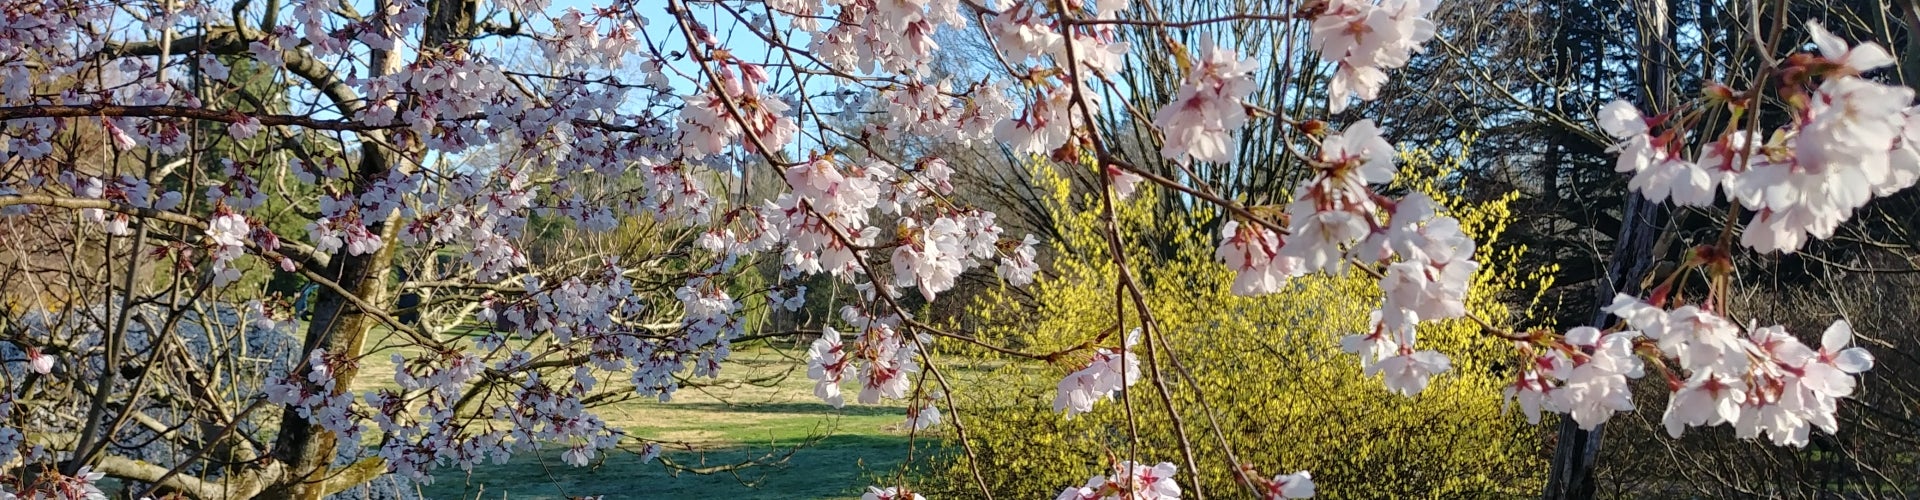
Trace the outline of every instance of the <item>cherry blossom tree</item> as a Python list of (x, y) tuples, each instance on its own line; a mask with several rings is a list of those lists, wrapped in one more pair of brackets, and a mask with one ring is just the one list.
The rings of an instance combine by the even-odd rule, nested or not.
[[(1328, 115), (1367, 101), (1445, 29), (1431, 21), (1437, 0), (1288, 1), (1224, 18), (1171, 19), (1125, 0), (816, 0), (616, 2), (566, 7), (545, 1), (175, 2), (120, 4), (84, 0), (6, 1), (0, 43), (0, 208), (7, 213), (16, 290), (39, 296), (11, 310), (5, 338), (21, 355), (9, 362), (0, 438), (10, 495), (85, 499), (109, 475), (134, 484), (134, 494), (199, 498), (320, 498), (388, 473), (418, 481), (554, 446), (576, 467), (624, 449), (651, 459), (658, 442), (608, 425), (593, 408), (620, 396), (670, 399), (678, 388), (723, 371), (755, 308), (797, 308), (808, 300), (797, 280), (819, 275), (856, 290), (808, 349), (808, 372), (824, 405), (909, 401), (911, 428), (967, 429), (932, 345), (961, 342), (1034, 362), (1072, 364), (1053, 405), (1070, 416), (1136, 389), (1152, 390), (1172, 415), (1177, 361), (1137, 284), (1112, 207), (1149, 188), (1227, 212), (1217, 256), (1237, 274), (1236, 294), (1282, 293), (1291, 277), (1354, 272), (1377, 280), (1381, 294), (1368, 329), (1342, 339), (1366, 377), (1379, 376), (1385, 390), (1413, 397), (1453, 369), (1448, 355), (1419, 344), (1421, 324), (1464, 320), (1513, 345), (1519, 363), (1509, 395), (1530, 419), (1556, 412), (1589, 429), (1638, 406), (1628, 385), (1651, 376), (1668, 384), (1667, 430), (1726, 425), (1743, 437), (1800, 447), (1814, 430), (1837, 432), (1835, 413), (1873, 361), (1846, 320), (1832, 322), (1814, 346), (1763, 319), (1730, 316), (1735, 252), (1792, 252), (1825, 237), (1866, 203), (1910, 188), (1920, 176), (1920, 129), (1910, 90), (1871, 79), (1894, 61), (1880, 44), (1839, 38), (1810, 23), (1812, 51), (1778, 43), (1748, 84), (1711, 83), (1698, 99), (1646, 113), (1629, 101), (1606, 105), (1599, 119), (1633, 191), (1653, 203), (1728, 209), (1725, 229), (1644, 296), (1619, 295), (1608, 324), (1555, 331), (1470, 315), (1463, 303), (1481, 248), (1429, 198), (1384, 189), (1399, 167), (1392, 133), (1365, 116), (1333, 123)], [(1093, 173), (1123, 293), (1114, 298), (1114, 327), (1065, 352), (1029, 353), (937, 327), (914, 313), (976, 271), (1022, 287), (1040, 270), (1036, 238), (1003, 230), (995, 214), (969, 204), (946, 160), (907, 140), (988, 145)], [(1261, 207), (1224, 195), (1190, 168), (1232, 160), (1242, 129), (1257, 121), (1297, 132), (1280, 151), (1311, 170), (1282, 203)], [(1199, 425), (1175, 419), (1180, 457), (1098, 456), (1113, 467), (1058, 498), (1198, 498)], [(297, 313), (247, 277), (277, 272), (316, 284), (309, 319), (274, 367), (223, 366), (198, 357), (238, 347), (216, 341), (216, 329), (279, 328)], [(1171, 47), (1182, 76), (1172, 99), (1144, 110), (1117, 76), (1131, 33)], [(1210, 26), (1248, 21), (1272, 24), (1316, 64), (1259, 65)], [(1245, 493), (1270, 499), (1311, 497), (1312, 474), (1283, 464), (1242, 464), (1221, 444)], [(988, 76), (962, 79), (932, 71), (942, 30), (978, 32), (994, 55)], [(1180, 172), (1142, 168), (1099, 124), (1116, 117), (1153, 126), (1157, 155)], [(1262, 108), (1248, 101), (1265, 74), (1286, 91), (1325, 96), (1309, 111)], [(354, 390), (358, 369), (375, 346), (393, 348), (394, 389)], [(288, 87), (289, 109), (232, 103), (258, 98), (236, 76)], [(181, 446), (149, 457), (123, 454), (127, 439), (163, 439)], [(871, 498), (919, 498), (909, 483), (874, 486)], [(759, 261), (779, 268), (773, 283), (743, 286)], [(55, 287), (33, 279), (50, 267), (71, 277)], [(1685, 293), (1693, 275), (1709, 284), (1702, 296)]]

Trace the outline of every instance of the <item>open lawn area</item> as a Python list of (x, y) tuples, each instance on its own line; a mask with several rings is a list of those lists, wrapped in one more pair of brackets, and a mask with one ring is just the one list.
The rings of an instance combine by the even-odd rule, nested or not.
[[(586, 468), (576, 468), (561, 462), (559, 450), (516, 455), (508, 464), (477, 467), (470, 476), (456, 469), (439, 469), (434, 482), (403, 494), (433, 499), (553, 499), (597, 495), (609, 498), (857, 498), (873, 476), (890, 474), (906, 458), (908, 436), (902, 427), (906, 409), (897, 402), (881, 406), (848, 405), (838, 410), (814, 398), (802, 351), (757, 346), (736, 351), (716, 380), (696, 379), (707, 386), (684, 386), (668, 404), (644, 397), (600, 408), (598, 413), (612, 425), (642, 437), (683, 444), (667, 447), (663, 459), (690, 471), (667, 467), (658, 462), (641, 462), (637, 451), (615, 453)], [(355, 384), (360, 389), (393, 385), (389, 354), (375, 351), (365, 358), (365, 365)], [(919, 444), (924, 451), (931, 444), (923, 433)], [(618, 387), (627, 383), (621, 379), (603, 381)]]

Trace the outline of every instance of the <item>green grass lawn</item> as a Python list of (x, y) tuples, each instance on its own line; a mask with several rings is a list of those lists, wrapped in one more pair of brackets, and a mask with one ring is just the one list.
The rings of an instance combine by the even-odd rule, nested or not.
[[(701, 387), (683, 387), (668, 404), (644, 397), (600, 408), (598, 413), (612, 425), (638, 436), (686, 444), (668, 448), (662, 458), (681, 467), (672, 469), (659, 462), (642, 463), (634, 452), (617, 452), (588, 467), (577, 468), (560, 461), (558, 451), (518, 454), (506, 465), (484, 465), (467, 474), (456, 468), (438, 470), (433, 484), (419, 487), (418, 494), (430, 499), (552, 499), (596, 495), (612, 498), (857, 498), (875, 476), (890, 476), (907, 455), (908, 436), (901, 427), (906, 409), (898, 401), (876, 406), (849, 405), (838, 410), (815, 399), (805, 371), (804, 353), (761, 346), (736, 351), (717, 380), (700, 380)], [(356, 388), (392, 386), (392, 369), (387, 352), (375, 352), (365, 358)], [(933, 445), (923, 433), (918, 446), (925, 451)], [(609, 384), (624, 384), (625, 380), (608, 380)]]

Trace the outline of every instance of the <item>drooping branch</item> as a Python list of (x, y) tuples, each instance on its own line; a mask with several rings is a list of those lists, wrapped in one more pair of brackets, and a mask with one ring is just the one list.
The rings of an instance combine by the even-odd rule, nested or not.
[[(115, 202), (103, 199), (62, 197), (49, 195), (29, 194), (0, 195), (0, 208), (19, 205), (33, 205), (73, 209), (97, 209), (204, 230), (208, 226), (206, 221), (191, 215)], [(280, 253), (305, 266), (324, 268), (328, 261), (328, 255), (317, 251), (307, 245), (282, 239)]]
[[(0, 195), (0, 207), (19, 205), (37, 205), (76, 209), (99, 209), (182, 225), (203, 230), (208, 224), (203, 220), (189, 215), (118, 203), (102, 199), (70, 198), (45, 195)], [(256, 253), (273, 260), (284, 258), (295, 260), (300, 274), (331, 290), (344, 290), (341, 285), (313, 270), (325, 268), (329, 260), (326, 254), (318, 252), (307, 246), (295, 244), (282, 240), (282, 247), (277, 250), (268, 250), (255, 247)], [(403, 324), (364, 299), (347, 294), (347, 300), (353, 305), (422, 345), (438, 349), (442, 347), (440, 343), (414, 329)], [(294, 250), (289, 256), (287, 250)]]
[[(205, 35), (176, 38), (170, 46), (164, 47), (158, 41), (109, 44), (94, 56), (102, 58), (125, 57), (129, 56), (142, 57), (158, 56), (164, 49), (176, 54), (199, 52), (203, 50), (214, 54), (252, 57), (247, 40), (264, 38), (263, 34), (248, 30), (244, 37), (230, 26), (208, 27)], [(304, 51), (298, 50), (280, 50), (279, 55), (290, 73), (303, 79), (327, 96), (338, 109), (340, 115), (349, 118), (356, 117), (366, 104), (350, 86), (331, 69)]]
[(376, 457), (369, 457), (361, 460), (345, 468), (332, 471), (333, 475), (327, 478), (322, 486), (322, 496), (327, 496), (335, 494), (368, 482), (388, 471), (388, 464), (384, 458)]
[(231, 110), (218, 110), (206, 108), (166, 105), (138, 106), (122, 106), (103, 103), (89, 105), (40, 105), (0, 107), (0, 121), (41, 118), (124, 117), (149, 118), (180, 118), (227, 123), (237, 123), (252, 119), (265, 126), (288, 125), (320, 130), (362, 131), (406, 127), (404, 123), (377, 125), (351, 120), (331, 120), (317, 119), (304, 115), (260, 114), (249, 114)]
[(158, 484), (153, 490), (177, 492), (199, 500), (211, 500), (233, 498), (250, 498), (264, 489), (265, 484), (259, 471), (251, 470), (213, 482), (196, 477), (178, 474), (170, 474), (170, 468), (148, 462), (115, 455), (104, 455), (93, 465), (94, 470), (119, 479)]
[[(375, 124), (357, 120), (327, 119), (316, 119), (308, 115), (268, 114), (252, 114), (229, 110), (167, 105), (137, 106), (123, 106), (104, 103), (85, 105), (40, 105), (0, 107), (0, 121), (45, 118), (121, 117), (144, 118), (180, 118), (225, 123), (237, 123), (251, 118), (263, 126), (293, 126), (316, 130), (350, 131), (365, 134), (379, 134), (385, 130), (409, 127), (408, 123)], [(576, 119), (570, 122), (576, 126), (615, 132), (637, 133), (649, 131), (644, 126), (609, 123), (596, 120)], [(451, 122), (470, 122), (486, 120), (485, 116), (471, 115), (445, 119)]]

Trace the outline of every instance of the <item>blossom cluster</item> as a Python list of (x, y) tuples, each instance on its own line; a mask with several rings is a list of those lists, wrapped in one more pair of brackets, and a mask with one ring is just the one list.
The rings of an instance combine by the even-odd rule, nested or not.
[(1569, 413), (1582, 427), (1592, 429), (1616, 413), (1635, 410), (1628, 380), (1642, 377), (1648, 369), (1637, 355), (1650, 349), (1674, 363), (1655, 365), (1665, 374), (1672, 394), (1662, 421), (1671, 435), (1678, 438), (1687, 427), (1730, 424), (1741, 438), (1757, 438), (1764, 432), (1776, 445), (1805, 446), (1812, 427), (1837, 432), (1837, 400), (1851, 395), (1856, 383), (1852, 376), (1870, 370), (1874, 360), (1863, 348), (1851, 347), (1853, 331), (1845, 320), (1832, 323), (1822, 336), (1819, 349), (1810, 348), (1779, 326), (1742, 328), (1712, 311), (1690, 304), (1669, 310), (1621, 294), (1607, 310), (1622, 319), (1628, 329), (1608, 332), (1586, 326), (1568, 331), (1560, 342), (1534, 355), (1506, 394), (1536, 423), (1541, 410)]
[[(808, 354), (808, 377), (815, 382), (815, 395), (837, 408), (845, 403), (840, 389), (850, 370), (860, 386), (857, 401), (862, 404), (877, 404), (883, 399), (906, 399), (912, 385), (911, 374), (920, 371), (918, 357), (923, 347), (933, 339), (923, 334), (910, 339), (900, 326), (900, 318), (894, 315), (878, 316), (854, 306), (846, 306), (841, 309), (841, 319), (857, 333), (849, 343), (844, 342), (839, 332), (829, 327), (823, 327), (821, 336), (811, 344)], [(926, 419), (918, 417), (923, 410), (917, 410), (909, 416), (915, 426), (931, 425), (938, 422), (937, 410)]]
[[(1802, 54), (1788, 59), (1780, 87), (1791, 118), (1762, 141), (1763, 131), (1737, 127), (1704, 144), (1696, 161), (1684, 157), (1691, 115), (1670, 112), (1650, 118), (1625, 101), (1614, 101), (1600, 110), (1599, 124), (1616, 141), (1617, 171), (1632, 174), (1629, 187), (1651, 201), (1712, 208), (1719, 197), (1753, 211), (1741, 235), (1741, 244), (1761, 252), (1800, 250), (1810, 237), (1825, 239), (1867, 201), (1911, 187), (1920, 176), (1920, 156), (1911, 140), (1920, 136), (1910, 89), (1877, 83), (1859, 76), (1894, 62), (1884, 49), (1871, 43), (1851, 47), (1815, 22), (1807, 24), (1820, 55)], [(1506, 393), (1533, 422), (1543, 410), (1567, 413), (1584, 428), (1592, 429), (1618, 413), (1636, 409), (1629, 383), (1652, 370), (1663, 375), (1671, 392), (1662, 421), (1671, 435), (1679, 438), (1687, 428), (1728, 424), (1743, 440), (1765, 437), (1778, 446), (1806, 446), (1813, 428), (1838, 432), (1837, 402), (1854, 394), (1855, 376), (1872, 368), (1874, 359), (1865, 349), (1852, 346), (1853, 329), (1844, 319), (1829, 325), (1816, 350), (1779, 326), (1741, 325), (1724, 315), (1724, 291), (1714, 290), (1698, 305), (1669, 300), (1670, 285), (1660, 285), (1649, 302), (1622, 294), (1605, 310), (1623, 321), (1618, 329), (1576, 328), (1558, 336), (1534, 335), (1518, 343), (1527, 361)], [(1707, 92), (1709, 103), (1725, 104), (1737, 112), (1756, 112), (1753, 96), (1714, 86)], [(1705, 246), (1693, 250), (1688, 265), (1704, 264), (1716, 276), (1730, 268), (1725, 248)]]
[(1167, 134), (1161, 150), (1162, 156), (1173, 159), (1190, 157), (1198, 161), (1229, 162), (1238, 148), (1234, 132), (1245, 125), (1249, 117), (1243, 102), (1255, 89), (1253, 74), (1259, 64), (1249, 59), (1240, 59), (1232, 50), (1218, 47), (1209, 38), (1202, 47), (1203, 58), (1188, 76), (1171, 102), (1155, 114), (1154, 125)]
[(1872, 368), (1873, 358), (1863, 348), (1851, 347), (1853, 331), (1845, 320), (1832, 323), (1822, 336), (1819, 350), (1812, 350), (1779, 326), (1742, 328), (1709, 310), (1689, 305), (1666, 311), (1624, 295), (1607, 309), (1666, 352), (1687, 375), (1670, 373), (1669, 378), (1674, 390), (1663, 421), (1670, 433), (1678, 438), (1685, 427), (1732, 424), (1742, 438), (1754, 438), (1764, 431), (1778, 445), (1805, 446), (1811, 423), (1831, 433), (1837, 431), (1836, 400), (1852, 395), (1855, 382), (1851, 376)]
[(1178, 468), (1172, 464), (1164, 462), (1153, 466), (1129, 461), (1122, 461), (1113, 465), (1111, 474), (1096, 475), (1090, 478), (1084, 486), (1067, 488), (1057, 496), (1055, 500), (1178, 500), (1183, 491), (1174, 478)]
[[(75, 175), (71, 172), (62, 172), (61, 181), (75, 197), (104, 200), (137, 208), (148, 208), (165, 211), (175, 209), (183, 199), (178, 191), (166, 191), (157, 195), (145, 179), (132, 175), (124, 174), (111, 178)], [(87, 221), (100, 224), (106, 233), (117, 236), (132, 236), (135, 228), (133, 216), (126, 213), (96, 208), (80, 209), (80, 216)], [(19, 210), (9, 215), (22, 215), (30, 206), (20, 206)]]
[(1404, 67), (1414, 53), (1423, 52), (1422, 45), (1436, 35), (1434, 23), (1426, 18), (1438, 7), (1438, 0), (1329, 0), (1324, 11), (1314, 18), (1311, 28), (1310, 47), (1320, 52), (1320, 59), (1334, 63), (1335, 70), (1328, 84), (1328, 112), (1340, 114), (1354, 97), (1369, 102), (1378, 97), (1378, 91), (1387, 81), (1386, 70)]
[(925, 497), (916, 492), (898, 487), (889, 487), (885, 488), (873, 487), (869, 487), (868, 491), (864, 492), (861, 497), (861, 500), (926, 500)]
[(689, 158), (696, 159), (724, 152), (732, 145), (739, 144), (749, 153), (758, 153), (762, 147), (777, 150), (785, 147), (797, 135), (798, 127), (789, 112), (791, 108), (784, 100), (762, 93), (760, 89), (768, 83), (768, 75), (760, 65), (735, 59), (730, 61), (716, 61), (716, 91), (704, 92), (688, 99), (680, 115), (680, 129), (683, 134), (682, 143)]
[(358, 443), (366, 429), (361, 420), (363, 416), (354, 406), (356, 395), (348, 391), (334, 375), (337, 370), (356, 361), (332, 354), (322, 349), (311, 350), (304, 362), (308, 368), (303, 379), (294, 373), (273, 374), (264, 381), (260, 389), (266, 401), (295, 409), (297, 416), (335, 434), (339, 443)]
[(1069, 418), (1076, 414), (1091, 412), (1095, 403), (1101, 400), (1113, 398), (1117, 394), (1138, 382), (1141, 377), (1139, 359), (1130, 352), (1140, 340), (1140, 330), (1136, 329), (1126, 335), (1120, 349), (1098, 348), (1086, 365), (1070, 373), (1058, 383), (1053, 403), (1054, 411), (1064, 411)]
[[(1131, 51), (1131, 43), (1119, 39), (1115, 25), (1065, 24), (1058, 17), (1082, 12), (1050, 12), (1050, 2), (1014, 2), (994, 13), (985, 27), (999, 54), (1029, 76), (1029, 84), (1021, 96), (1030, 105), (993, 126), (994, 137), (1016, 152), (1031, 154), (1048, 154), (1068, 145), (1076, 129), (1091, 125), (1085, 122), (1099, 112), (1102, 92), (1093, 83), (1120, 70), (1123, 57)], [(1110, 16), (1126, 7), (1127, 2), (1104, 1), (1093, 4), (1095, 17)], [(1045, 71), (1050, 62), (1051, 67), (1069, 71)], [(1070, 10), (1083, 3), (1066, 4)]]
[(1443, 353), (1415, 348), (1418, 324), (1466, 316), (1465, 298), (1479, 263), (1473, 260), (1477, 245), (1463, 233), (1458, 220), (1440, 213), (1441, 209), (1429, 196), (1415, 191), (1395, 201), (1380, 195), (1370, 186), (1389, 183), (1394, 179), (1396, 153), (1372, 121), (1362, 120), (1323, 138), (1314, 175), (1296, 187), (1294, 201), (1287, 206), (1287, 226), (1276, 229), (1261, 221), (1230, 221), (1223, 225), (1222, 239), (1215, 255), (1237, 274), (1230, 291), (1250, 297), (1282, 291), (1290, 278), (1315, 272), (1344, 273), (1350, 263), (1376, 270), (1384, 297), (1380, 308), (1371, 313), (1369, 332), (1342, 338), (1343, 349), (1359, 356), (1366, 376), (1381, 375), (1390, 390), (1411, 396), (1424, 390), (1431, 376), (1449, 370), (1451, 362)]
[[(107, 500), (108, 496), (100, 487), (102, 480), (106, 478), (106, 474), (95, 470), (90, 466), (82, 466), (72, 475), (64, 475), (56, 471), (49, 471), (18, 492), (9, 491), (4, 487), (0, 487), (0, 500)], [(143, 496), (143, 500), (152, 500)]]
[[(1920, 177), (1920, 107), (1913, 107), (1913, 89), (1871, 81), (1861, 74), (1893, 65), (1895, 61), (1880, 45), (1868, 43), (1852, 47), (1813, 20), (1807, 24), (1820, 54), (1790, 58), (1793, 73), (1778, 90), (1785, 96), (1791, 120), (1770, 132), (1737, 127), (1703, 144), (1695, 160), (1685, 158), (1690, 120), (1672, 112), (1650, 117), (1625, 101), (1613, 101), (1600, 110), (1598, 121), (1604, 131), (1618, 141), (1611, 149), (1619, 155), (1615, 170), (1633, 175), (1629, 187), (1656, 202), (1670, 202), (1679, 206), (1712, 207), (1718, 193), (1754, 213), (1741, 235), (1741, 244), (1761, 252), (1796, 252), (1811, 238), (1830, 239), (1839, 225), (1869, 201), (1912, 187)], [(1709, 96), (1738, 111), (1759, 113), (1751, 97), (1719, 86)]]

